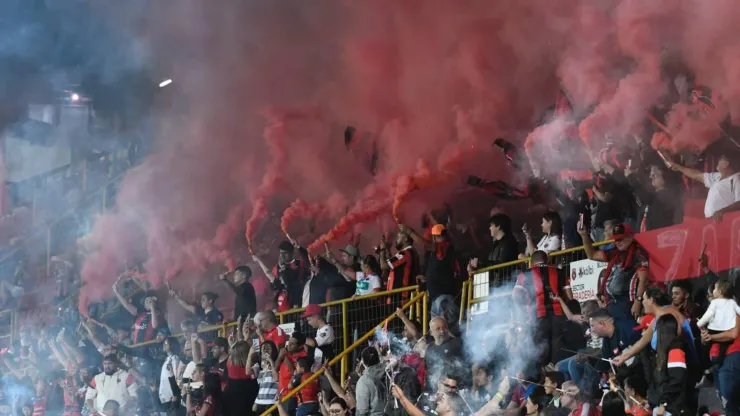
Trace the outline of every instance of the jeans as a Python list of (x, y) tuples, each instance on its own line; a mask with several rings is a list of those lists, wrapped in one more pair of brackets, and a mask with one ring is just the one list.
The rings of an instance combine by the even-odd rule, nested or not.
[(740, 416), (740, 353), (732, 353), (726, 357), (722, 365), (717, 371), (715, 381), (724, 405), (726, 416)]
[(304, 416), (320, 414), (320, 405), (316, 402), (311, 402), (309, 403), (305, 403), (298, 406), (296, 412), (296, 416)]
[(599, 374), (587, 363), (578, 363), (575, 356), (561, 361), (556, 364), (557, 370), (566, 375), (566, 379), (570, 379), (583, 390), (586, 386), (590, 391), (592, 385), (598, 380)]

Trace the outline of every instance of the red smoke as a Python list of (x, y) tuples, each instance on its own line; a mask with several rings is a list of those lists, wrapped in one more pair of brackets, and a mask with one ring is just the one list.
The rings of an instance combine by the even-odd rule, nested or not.
[[(212, 263), (233, 268), (244, 257), (245, 236), (255, 244), (267, 246), (298, 219), (335, 220), (343, 209), (318, 209), (334, 195), (353, 204), (339, 222), (324, 224), (313, 246), (344, 237), (366, 222), (389, 222), (393, 213), (402, 216), (410, 198), (425, 198), (423, 190), (459, 188), (469, 174), (495, 179), (512, 179), (502, 155), (490, 148), (494, 138), (503, 137), (521, 147), (528, 134), (527, 150), (534, 159), (570, 159), (570, 154), (550, 154), (559, 133), (576, 129), (591, 151), (598, 154), (607, 138), (632, 145), (632, 133), (644, 136), (645, 116), (657, 107), (672, 111), (665, 123), (676, 130), (672, 149), (702, 149), (711, 138), (714, 121), (729, 111), (734, 119), (740, 117), (740, 44), (737, 26), (740, 10), (734, 0), (699, 2), (692, 0), (586, 0), (494, 2), (429, 2), (417, 0), (342, 1), (318, 4), (294, 0), (264, 3), (229, 0), (155, 5), (133, 18), (131, 26), (141, 28), (157, 69), (175, 81), (167, 88), (173, 99), (157, 112), (157, 143), (152, 155), (127, 175), (118, 193), (116, 208), (99, 218), (90, 238), (93, 248), (83, 267), (83, 300), (96, 301), (110, 296), (110, 286), (127, 263), (143, 262), (148, 275), (167, 277), (179, 270), (209, 274)], [(693, 119), (676, 104), (674, 78), (687, 72), (724, 97), (727, 106), (704, 118)], [(344, 148), (341, 129), (348, 124), (372, 133), (378, 149), (378, 169), (375, 177)], [(535, 126), (562, 87), (574, 106), (573, 115), (535, 130)], [(310, 204), (286, 210), (296, 198)], [(287, 111), (264, 113), (264, 108), (291, 108)], [(475, 205), (471, 201), (456, 199), (457, 204)]]

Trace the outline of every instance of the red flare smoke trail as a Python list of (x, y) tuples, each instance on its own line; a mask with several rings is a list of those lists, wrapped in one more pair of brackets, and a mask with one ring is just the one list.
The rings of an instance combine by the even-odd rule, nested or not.
[(280, 121), (274, 120), (272, 124), (266, 127), (264, 136), (268, 144), (272, 159), (266, 170), (265, 174), (261, 183), (252, 195), (253, 206), (251, 215), (246, 224), (245, 236), (250, 246), (256, 230), (257, 223), (267, 216), (267, 201), (274, 193), (277, 187), (282, 181), (283, 170), (287, 161), (287, 152), (283, 141), (286, 134), (285, 119)]
[(288, 229), (291, 222), (297, 218), (302, 217), (307, 217), (316, 215), (317, 213), (321, 211), (321, 206), (311, 205), (300, 199), (296, 199), (283, 213), (281, 220), (281, 229), (285, 235), (289, 234)]

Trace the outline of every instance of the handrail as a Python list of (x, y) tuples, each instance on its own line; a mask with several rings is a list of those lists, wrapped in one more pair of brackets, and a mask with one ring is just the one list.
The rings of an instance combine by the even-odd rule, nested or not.
[[(500, 264), (485, 267), (480, 269), (475, 270), (470, 274), (477, 274), (493, 270), (525, 263), (529, 262), (531, 257), (527, 257), (527, 258), (515, 260)], [(557, 251), (551, 252), (548, 254), (548, 258), (551, 258), (579, 251), (584, 249), (584, 245)], [(613, 243), (614, 240), (607, 240), (591, 244), (594, 248), (602, 245)]]
[[(334, 365), (358, 347), (368, 339), (375, 334), (378, 327), (386, 325), (396, 317), (395, 312), (390, 315), (382, 322), (369, 331), (350, 346), (335, 357), (326, 365), (329, 366)], [(281, 397), (280, 403), (284, 403), (288, 399), (292, 397), (303, 388), (310, 383), (314, 381), (323, 374), (324, 370), (321, 368), (292, 390), (285, 395)], [(400, 307), (404, 310), (426, 297), (426, 292), (422, 292), (417, 294)], [(266, 416), (276, 411), (278, 405), (276, 403), (271, 406), (259, 416)]]
[[(391, 295), (396, 293), (418, 291), (420, 286), (410, 286), (402, 288), (395, 289), (388, 291), (372, 293), (368, 295), (358, 296), (354, 299), (350, 298), (328, 302), (318, 305), (322, 307), (333, 306), (350, 303), (357, 301)], [(205, 326), (197, 329), (196, 333), (204, 333), (236, 326), (237, 322), (229, 322), (225, 324)], [(160, 343), (157, 339), (130, 345), (129, 348), (136, 348), (150, 345)], [(306, 308), (297, 308), (286, 311), (277, 313), (276, 317), (280, 318), (280, 317), (295, 313), (304, 311)], [(173, 337), (183, 337), (183, 332), (171, 335)]]

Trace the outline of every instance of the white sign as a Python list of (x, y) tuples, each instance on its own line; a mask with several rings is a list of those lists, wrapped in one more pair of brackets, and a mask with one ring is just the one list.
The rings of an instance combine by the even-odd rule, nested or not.
[(287, 323), (278, 325), (281, 330), (289, 337), (292, 335), (295, 330), (296, 325), (294, 321), (293, 323)]
[(607, 267), (607, 263), (590, 260), (581, 260), (579, 261), (574, 261), (570, 263), (570, 274), (571, 288), (574, 298), (580, 302), (597, 298), (599, 278), (602, 273)]

